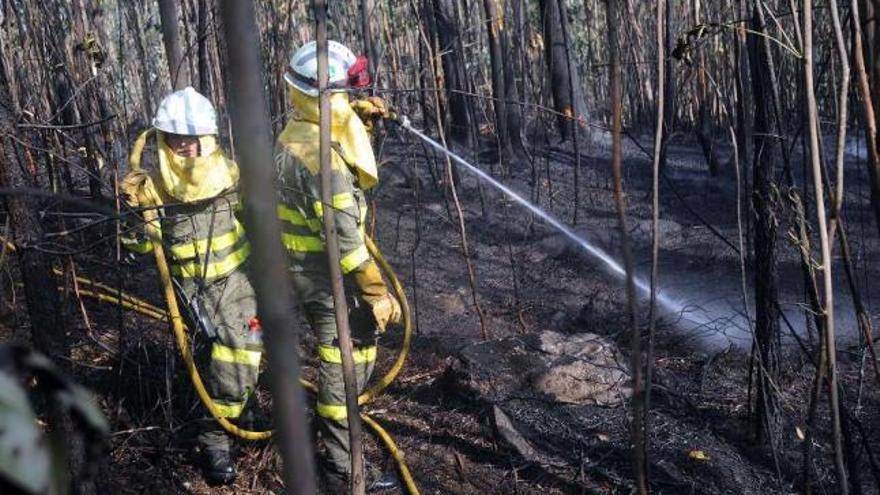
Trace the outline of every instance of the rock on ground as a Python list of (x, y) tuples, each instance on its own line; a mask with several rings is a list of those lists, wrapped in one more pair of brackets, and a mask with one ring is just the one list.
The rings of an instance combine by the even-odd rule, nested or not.
[(471, 396), (483, 402), (494, 404), (515, 396), (520, 398), (527, 396), (568, 404), (610, 406), (620, 405), (632, 395), (625, 362), (615, 346), (600, 336), (588, 333), (568, 335), (552, 331), (545, 331), (540, 333), (512, 337), (473, 344), (464, 348), (452, 368), (451, 375), (459, 389), (472, 392)]

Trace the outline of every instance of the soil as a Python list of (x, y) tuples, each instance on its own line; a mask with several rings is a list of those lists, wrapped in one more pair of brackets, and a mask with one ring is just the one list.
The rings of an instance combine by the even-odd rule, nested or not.
[[(461, 171), (460, 194), (484, 327), (473, 303), (454, 207), (442, 192), (446, 184), (442, 157), (429, 157), (413, 138), (392, 135), (383, 147), (383, 183), (375, 192), (375, 238), (403, 282), (416, 315), (415, 336), (407, 365), (395, 384), (365, 408), (399, 442), (422, 494), (613, 494), (633, 491), (629, 444), (630, 404), (609, 407), (563, 403), (540, 398), (510, 395), (493, 404), (460, 387), (453, 373), (463, 349), (481, 341), (541, 332), (594, 333), (616, 343), (628, 357), (629, 326), (623, 285), (608, 269), (520, 208)], [(661, 191), (661, 291), (677, 302), (683, 314), (662, 313), (655, 338), (655, 372), (649, 420), (651, 478), (654, 494), (795, 493), (800, 483), (805, 416), (815, 369), (790, 334), (794, 333), (809, 347), (815, 340), (797, 303), (803, 300), (802, 280), (795, 250), (780, 240), (780, 276), (784, 306), (793, 329), (784, 340), (785, 365), (777, 387), (782, 414), (775, 449), (754, 440), (750, 420), (748, 324), (744, 315), (738, 247), (735, 166), (728, 162), (721, 177), (709, 177), (697, 144), (685, 142), (672, 145)], [(207, 487), (198, 470), (194, 450), (195, 420), (203, 415), (164, 324), (86, 299), (87, 327), (78, 306), (74, 307), (77, 379), (94, 390), (112, 426), (105, 463), (100, 467), (99, 492), (123, 494), (162, 493), (280, 493), (280, 458), (271, 442), (242, 444), (239, 449), (239, 478), (233, 487)], [(878, 493), (878, 480), (863, 445), (880, 452), (880, 398), (871, 367), (858, 346), (844, 277), (837, 276), (842, 380), (864, 493)], [(481, 156), (482, 167), (568, 224), (574, 216), (573, 155), (569, 146), (545, 141), (530, 148), (533, 159), (503, 168), (491, 153)], [(620, 241), (613, 200), (608, 136), (599, 134), (581, 161), (579, 211), (575, 230), (617, 257)], [(625, 143), (627, 219), (640, 274), (650, 273), (650, 159), (639, 149), (651, 139)], [(876, 256), (877, 240), (868, 205), (864, 168), (851, 156), (847, 213), (860, 287), (876, 317), (871, 299), (877, 269), (866, 261)], [(80, 272), (162, 305), (150, 258), (119, 266), (85, 255)], [(817, 493), (836, 493), (827, 400), (819, 406), (813, 458)], [(390, 365), (402, 342), (397, 329), (382, 338), (378, 374)], [(373, 463), (392, 470), (395, 464), (374, 437), (367, 437), (367, 457)], [(498, 421), (505, 420), (531, 447), (525, 451), (498, 434)], [(646, 331), (647, 309), (642, 303), (639, 318)], [(789, 219), (780, 217), (780, 232), (784, 235)], [(257, 396), (264, 407), (269, 400), (262, 390)], [(747, 229), (749, 212), (746, 204), (742, 221)], [(746, 269), (746, 286), (754, 275)]]

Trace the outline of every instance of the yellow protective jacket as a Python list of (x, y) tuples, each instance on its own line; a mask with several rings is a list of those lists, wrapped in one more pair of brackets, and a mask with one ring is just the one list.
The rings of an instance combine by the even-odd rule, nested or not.
[[(317, 99), (291, 88), (293, 114), (277, 141), (276, 152), (276, 168), (279, 193), (278, 215), (283, 225), (282, 240), (289, 253), (294, 270), (304, 270), (319, 263), (326, 265), (322, 215), (324, 207), (321, 196)], [(331, 179), (332, 207), (336, 209), (335, 221), (339, 240), (341, 269), (344, 274), (349, 274), (371, 259), (364, 242), (364, 226), (368, 210), (363, 190), (372, 187), (378, 180), (375, 162), (369, 137), (362, 123), (349, 105), (347, 94), (337, 93), (331, 96), (332, 125), (331, 129), (332, 149), (332, 174)]]
[[(238, 170), (235, 162), (226, 158), (211, 135), (200, 138), (203, 154), (195, 159), (176, 156), (166, 146), (161, 132), (156, 132), (159, 155), (158, 170), (148, 172), (140, 169), (140, 157), (150, 131), (146, 131), (136, 142), (132, 155), (132, 170), (124, 179), (121, 188), (133, 206), (162, 207), (160, 230), (169, 255), (169, 264), (173, 275), (181, 281), (196, 281), (202, 283), (227, 276), (241, 266), (249, 258), (250, 246), (237, 216), (241, 206), (236, 189), (238, 182)], [(123, 236), (123, 246), (134, 252), (143, 253), (151, 250), (151, 242), (141, 236)]]

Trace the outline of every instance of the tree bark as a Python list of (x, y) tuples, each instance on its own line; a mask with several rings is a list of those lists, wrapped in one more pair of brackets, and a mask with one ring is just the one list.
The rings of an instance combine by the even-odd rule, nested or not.
[[(759, 37), (751, 36), (748, 40), (755, 110), (754, 125), (753, 193), (752, 203), (756, 220), (754, 234), (756, 324), (755, 322), (755, 337), (759, 360), (757, 368), (757, 400), (754, 427), (756, 440), (763, 441), (766, 427), (771, 427), (771, 434), (777, 431), (777, 417), (775, 400), (770, 385), (777, 379), (780, 343), (779, 338), (778, 283), (776, 251), (775, 189), (774, 182), (775, 171), (774, 140), (770, 135), (773, 131), (768, 104), (771, 98), (767, 53), (759, 47)], [(753, 10), (752, 28), (755, 32), (767, 34), (760, 7), (756, 4)]]
[(666, 64), (663, 119), (664, 123), (663, 144), (661, 150), (660, 167), (662, 171), (666, 169), (668, 143), (671, 137), (674, 126), (676, 109), (675, 104), (676, 84), (674, 58), (670, 56), (675, 48), (675, 13), (674, 2), (670, 2), (665, 12), (666, 46), (666, 59), (657, 62)]
[(506, 35), (504, 30), (503, 7), (499, 10), (496, 0), (483, 0), (488, 36), (491, 67), (491, 75), (493, 94), (493, 106), (495, 117), (495, 126), (499, 149), (499, 158), (502, 163), (508, 163), (514, 156), (512, 148), (508, 118), (508, 106), (506, 102), (507, 94), (504, 64), (503, 60), (506, 49)]
[(438, 55), (441, 59), (443, 71), (443, 79), (448, 105), (448, 118), (449, 136), (455, 141), (464, 143), (469, 141), (472, 116), (469, 111), (467, 97), (467, 79), (463, 55), (458, 49), (460, 35), (455, 6), (456, 0), (432, 0), (437, 39), (439, 43)]
[(539, 0), (544, 41), (545, 57), (547, 62), (550, 79), (550, 84), (555, 110), (561, 114), (557, 119), (557, 123), (560, 134), (564, 140), (572, 139), (571, 126), (571, 119), (575, 119), (579, 123), (579, 127), (585, 126), (588, 118), (586, 106), (576, 65), (573, 60), (569, 65), (569, 52), (573, 52), (568, 45), (563, 34), (562, 23), (568, 23), (567, 14), (564, 9), (563, 0)]
[(364, 46), (364, 52), (368, 60), (368, 64), (369, 72), (372, 78), (372, 86), (379, 84), (379, 75), (377, 72), (378, 55), (375, 49), (372, 30), (370, 20), (373, 9), (373, 4), (372, 0), (360, 0), (362, 37)]
[(164, 45), (167, 59), (170, 79), (173, 90), (177, 90), (182, 89), (191, 84), (191, 79), (188, 66), (183, 59), (183, 51), (180, 40), (179, 29), (179, 19), (178, 2), (174, 0), (158, 0)]
[[(700, 50), (698, 56), (697, 92), (696, 103), (699, 107), (696, 129), (697, 139), (701, 147), (711, 176), (716, 178), (720, 173), (720, 162), (715, 147), (712, 129), (710, 111), (710, 94), (708, 90), (706, 55), (705, 50)], [(701, 0), (691, 0), (695, 26), (703, 23), (701, 4)]]
[(198, 0), (197, 9), (198, 20), (197, 35), (198, 57), (198, 68), (199, 92), (210, 100), (214, 101), (210, 84), (210, 65), (208, 47), (208, 18), (210, 13), (207, 0)]

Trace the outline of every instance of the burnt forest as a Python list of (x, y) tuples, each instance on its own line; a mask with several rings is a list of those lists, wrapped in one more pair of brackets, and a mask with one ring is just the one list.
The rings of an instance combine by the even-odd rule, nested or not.
[(880, 0), (0, 0), (0, 493), (20, 495), (171, 494), (803, 494), (880, 495), (880, 299), (880, 105)]

